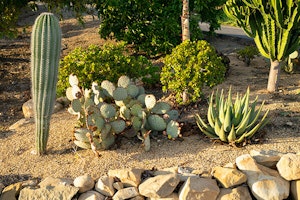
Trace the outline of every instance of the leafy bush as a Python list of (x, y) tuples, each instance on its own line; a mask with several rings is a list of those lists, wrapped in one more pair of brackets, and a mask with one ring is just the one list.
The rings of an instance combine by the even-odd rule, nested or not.
[(135, 57), (131, 56), (125, 54), (125, 48), (123, 43), (120, 43), (116, 45), (104, 45), (102, 48), (98, 46), (94, 45), (89, 46), (88, 49), (77, 48), (71, 52), (71, 53), (64, 57), (60, 64), (59, 78), (57, 86), (58, 96), (63, 95), (68, 86), (68, 78), (70, 74), (76, 74), (83, 87), (86, 88), (90, 87), (93, 81), (97, 81), (100, 82), (104, 80), (108, 80), (114, 82), (116, 82), (121, 75), (129, 75), (133, 78), (140, 79), (146, 84), (153, 84), (159, 81), (159, 73), (158, 75), (159, 68), (152, 65), (152, 63), (146, 58), (142, 56)]
[(244, 61), (247, 65), (248, 67), (250, 64), (251, 60), (253, 60), (256, 55), (259, 55), (259, 53), (258, 49), (254, 46), (248, 46), (244, 47), (244, 48), (237, 51), (238, 57)]
[(214, 93), (211, 94), (209, 106), (207, 116), (208, 123), (205, 123), (202, 119), (199, 114), (195, 115), (197, 124), (200, 130), (206, 135), (211, 138), (215, 140), (219, 140), (233, 144), (237, 144), (242, 143), (250, 139), (262, 128), (266, 125), (268, 121), (267, 117), (269, 110), (267, 110), (262, 118), (260, 116), (264, 103), (264, 101), (257, 110), (256, 108), (257, 102), (257, 96), (253, 103), (249, 104), (249, 95), (250, 91), (248, 87), (246, 94), (242, 97), (237, 94), (234, 104), (231, 97), (231, 90), (229, 90), (227, 99), (224, 98), (223, 91), (219, 94), (217, 90), (214, 98)]
[[(163, 86), (162, 88), (164, 92), (169, 91), (175, 94), (177, 103), (182, 104), (186, 104), (191, 102), (195, 102), (201, 95), (203, 86), (206, 85), (210, 87), (214, 86), (220, 83), (224, 80), (226, 69), (221, 59), (217, 54), (215, 49), (207, 42), (203, 40), (196, 42), (192, 42), (188, 40), (182, 43), (172, 50), (171, 54), (166, 56), (164, 62), (165, 65), (163, 66), (160, 79)], [(184, 92), (189, 97), (189, 101), (184, 101), (183, 96)]]

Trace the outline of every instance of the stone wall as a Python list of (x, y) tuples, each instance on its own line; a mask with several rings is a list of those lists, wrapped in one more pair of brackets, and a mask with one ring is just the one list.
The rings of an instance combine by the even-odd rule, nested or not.
[(107, 175), (101, 177), (97, 180), (93, 180), (91, 176), (87, 174), (78, 177), (73, 180), (69, 179), (48, 177), (39, 183), (32, 181), (21, 182), (5, 187), (0, 184), (1, 200), (11, 200), (15, 199), (24, 200), (47, 200), (51, 199), (94, 200), (102, 200), (107, 199), (120, 200), (124, 199), (139, 200), (145, 199), (154, 200), (186, 200), (190, 199), (211, 200), (249, 200), (253, 199), (264, 200), (271, 200), (291, 199), (300, 200), (300, 153), (296, 154), (292, 153), (283, 154), (275, 151), (253, 151), (249, 154), (245, 154), (236, 158), (236, 163), (231, 163), (225, 166), (217, 166), (212, 169), (210, 173), (205, 174), (189, 168), (177, 167), (159, 170), (135, 169), (129, 169), (109, 170)]

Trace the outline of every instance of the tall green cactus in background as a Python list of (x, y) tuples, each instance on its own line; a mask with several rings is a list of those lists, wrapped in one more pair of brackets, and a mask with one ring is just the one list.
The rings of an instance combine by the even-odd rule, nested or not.
[(35, 119), (35, 133), (36, 153), (40, 155), (45, 153), (49, 134), (49, 130), (50, 120), (55, 101), (56, 93), (56, 87), (61, 45), (61, 31), (58, 19), (51, 13), (42, 13), (35, 21), (32, 31), (31, 40), (31, 65), (32, 87), (32, 93), (34, 105)]
[(298, 0), (228, 0), (224, 7), (224, 11), (228, 17), (234, 20), (249, 36), (253, 38), (262, 56), (270, 59), (271, 63), (268, 84), (267, 88), (269, 92), (274, 92), (278, 89), (278, 85), (280, 73), (280, 62), (299, 47), (300, 41), (299, 35), (300, 33), (300, 1)]

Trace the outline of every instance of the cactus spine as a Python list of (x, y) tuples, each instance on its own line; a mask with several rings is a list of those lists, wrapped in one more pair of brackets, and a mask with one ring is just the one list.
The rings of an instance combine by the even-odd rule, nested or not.
[(32, 95), (34, 104), (35, 120), (35, 133), (36, 153), (40, 155), (45, 153), (48, 139), (49, 132), (50, 120), (55, 101), (56, 93), (56, 87), (61, 45), (61, 31), (58, 19), (51, 13), (42, 13), (35, 21), (32, 32), (31, 39), (31, 65), (32, 87)]

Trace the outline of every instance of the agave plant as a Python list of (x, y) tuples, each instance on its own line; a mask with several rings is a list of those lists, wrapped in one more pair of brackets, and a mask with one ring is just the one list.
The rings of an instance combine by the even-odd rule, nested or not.
[(231, 93), (231, 89), (229, 89), (228, 95), (227, 99), (224, 98), (223, 89), (220, 93), (216, 92), (214, 97), (214, 92), (211, 94), (207, 116), (208, 123), (205, 123), (202, 119), (199, 114), (195, 115), (197, 125), (202, 132), (209, 137), (213, 139), (218, 139), (223, 142), (227, 142), (233, 144), (237, 144), (249, 139), (262, 128), (267, 124), (268, 120), (267, 116), (270, 110), (267, 110), (261, 119), (261, 112), (264, 104), (264, 100), (261, 105), (256, 109), (258, 96), (252, 103), (249, 103), (249, 98), (250, 90), (248, 87), (246, 94), (242, 97), (237, 93), (235, 101), (233, 103)]

